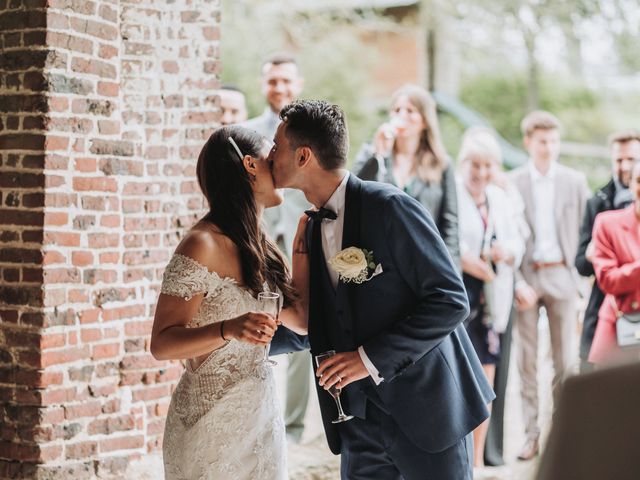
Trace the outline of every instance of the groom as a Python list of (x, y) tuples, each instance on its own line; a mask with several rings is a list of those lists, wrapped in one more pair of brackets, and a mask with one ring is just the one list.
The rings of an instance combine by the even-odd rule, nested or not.
[[(470, 432), (488, 417), (487, 404), (494, 398), (462, 323), (469, 313), (464, 286), (431, 217), (420, 204), (393, 186), (361, 181), (344, 170), (349, 142), (345, 116), (340, 107), (321, 101), (297, 101), (285, 107), (280, 114), (282, 121), (276, 133), (270, 159), (276, 187), (299, 188), (318, 211), (309, 213), (306, 244), (293, 253), (310, 255), (309, 340), (313, 356), (332, 349), (340, 353), (320, 364), (318, 394), (327, 440), (333, 453), (342, 455), (341, 474), (343, 479), (472, 479), (472, 442)], [(336, 405), (326, 389), (334, 385), (342, 389), (341, 397), (345, 411), (356, 418), (338, 425), (330, 422), (337, 417)], [(346, 247), (357, 247), (356, 257), (329, 261)], [(358, 264), (361, 249), (371, 252), (370, 265)], [(360, 273), (361, 284), (349, 280)]]

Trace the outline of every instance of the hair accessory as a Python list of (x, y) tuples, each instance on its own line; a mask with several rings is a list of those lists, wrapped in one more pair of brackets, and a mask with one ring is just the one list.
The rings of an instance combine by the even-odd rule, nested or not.
[(231, 144), (237, 153), (241, 161), (244, 157), (235, 141), (234, 140), (230, 135), (228, 138), (228, 140)]

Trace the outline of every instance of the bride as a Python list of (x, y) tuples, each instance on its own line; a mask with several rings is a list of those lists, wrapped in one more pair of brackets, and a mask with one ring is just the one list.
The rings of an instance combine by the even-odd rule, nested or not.
[[(209, 204), (210, 210), (188, 233), (178, 246), (166, 268), (154, 319), (151, 342), (151, 354), (158, 360), (186, 359), (186, 368), (172, 396), (165, 427), (163, 453), (166, 479), (287, 479), (286, 442), (271, 369), (264, 359), (264, 354), (280, 322), (296, 333), (306, 334), (306, 300), (308, 265), (305, 255), (294, 255), (292, 273), (275, 245), (265, 234), (260, 225), (263, 209), (282, 203), (282, 195), (275, 189), (267, 157), (270, 147), (266, 139), (247, 129), (232, 126), (218, 129), (207, 141), (200, 154), (197, 165), (197, 180)], [(280, 292), (284, 305), (277, 319), (260, 311), (256, 295), (266, 289)], [(293, 249), (304, 253), (303, 236), (306, 221), (303, 217), (300, 222), (295, 240), (302, 247)]]

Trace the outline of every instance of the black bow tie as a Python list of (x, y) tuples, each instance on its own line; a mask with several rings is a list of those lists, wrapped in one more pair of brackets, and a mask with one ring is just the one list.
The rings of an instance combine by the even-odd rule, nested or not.
[(314, 220), (320, 220), (325, 219), (334, 220), (338, 217), (335, 212), (329, 209), (323, 207), (316, 211), (314, 210), (308, 210), (304, 213), (309, 217)]

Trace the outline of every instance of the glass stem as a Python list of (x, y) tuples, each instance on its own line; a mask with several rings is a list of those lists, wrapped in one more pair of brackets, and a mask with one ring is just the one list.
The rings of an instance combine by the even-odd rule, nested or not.
[(342, 408), (340, 398), (339, 396), (333, 398), (335, 398), (335, 399), (339, 415), (339, 418), (342, 418), (346, 416)]

